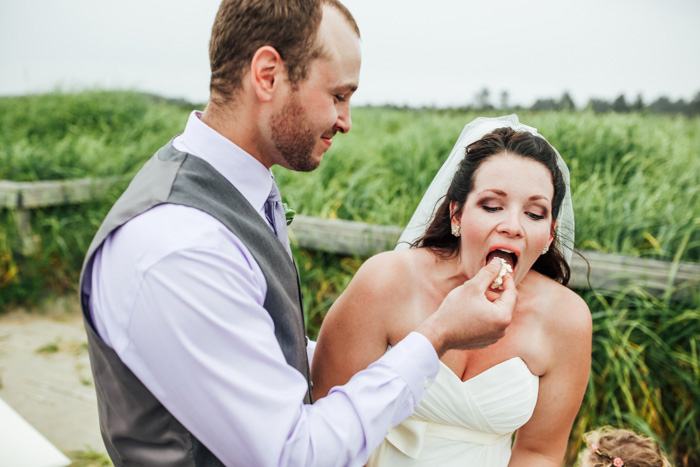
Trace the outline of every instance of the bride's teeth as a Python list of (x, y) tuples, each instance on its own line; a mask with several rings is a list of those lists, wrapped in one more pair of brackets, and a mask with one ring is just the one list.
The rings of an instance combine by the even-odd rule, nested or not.
[(514, 252), (503, 248), (500, 248), (497, 250), (512, 254), (516, 254)]

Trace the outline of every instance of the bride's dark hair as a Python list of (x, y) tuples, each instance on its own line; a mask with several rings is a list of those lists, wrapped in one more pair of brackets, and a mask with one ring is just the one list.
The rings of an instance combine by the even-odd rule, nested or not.
[[(557, 218), (566, 192), (565, 180), (557, 164), (557, 154), (546, 140), (529, 132), (518, 131), (505, 127), (497, 129), (469, 145), (464, 158), (460, 163), (442, 203), (437, 210), (434, 218), (424, 235), (413, 243), (411, 247), (421, 247), (428, 248), (441, 258), (447, 259), (456, 257), (459, 253), (460, 243), (459, 238), (451, 234), (450, 202), (455, 201), (459, 207), (452, 215), (458, 215), (468, 195), (473, 189), (477, 170), (485, 160), (494, 155), (506, 153), (534, 160), (545, 166), (551, 173), (554, 191), (552, 206), (552, 217), (554, 222)], [(570, 281), (570, 268), (561, 251), (556, 232), (554, 232), (555, 238), (547, 253), (540, 256), (531, 268), (565, 285)]]

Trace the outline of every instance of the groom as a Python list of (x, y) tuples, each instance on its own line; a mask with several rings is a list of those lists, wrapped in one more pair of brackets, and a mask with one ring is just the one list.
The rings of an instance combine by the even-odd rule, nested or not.
[(275, 164), (298, 172), (316, 169), (335, 135), (351, 128), (349, 100), (358, 86), (360, 66), (359, 30), (351, 14), (336, 0), (224, 0), (216, 17), (210, 42), (211, 98), (204, 112), (192, 112), (183, 133), (164, 146), (140, 171), (106, 217), (88, 251), (81, 276), (80, 288), (104, 442), (115, 465), (242, 465), (362, 465), (389, 429), (408, 417), (438, 373), (440, 356), (448, 349), (484, 347), (500, 339), (510, 321), (516, 293), (510, 279), (501, 299), (490, 303), (483, 294), (499, 270), (495, 264), (485, 267), (475, 278), (454, 290), (430, 318), (387, 354), (316, 404), (311, 406), (307, 350), (298, 280), (291, 256), (277, 189), (270, 168)]

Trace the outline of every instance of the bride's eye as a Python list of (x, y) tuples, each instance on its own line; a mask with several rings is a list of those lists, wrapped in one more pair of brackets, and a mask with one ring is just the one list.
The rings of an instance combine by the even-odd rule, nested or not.
[(540, 220), (544, 219), (544, 217), (543, 215), (539, 215), (531, 212), (527, 212), (526, 215), (532, 219), (535, 220)]
[(487, 212), (495, 212), (501, 209), (502, 208), (489, 206), (486, 205), (482, 205), (481, 208)]

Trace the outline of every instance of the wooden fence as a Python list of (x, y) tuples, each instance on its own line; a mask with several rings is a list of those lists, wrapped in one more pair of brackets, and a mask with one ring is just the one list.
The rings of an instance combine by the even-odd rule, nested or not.
[[(692, 263), (675, 263), (664, 261), (601, 253), (594, 251), (583, 251), (580, 256), (575, 254), (572, 261), (572, 275), (569, 287), (577, 289), (591, 288), (615, 291), (634, 286), (644, 288), (657, 295), (672, 287), (676, 289), (675, 294), (683, 294), (690, 290), (697, 290), (700, 286), (700, 264)], [(296, 216), (290, 227), (291, 238), (296, 240), (301, 248), (351, 255), (368, 256), (393, 248), (402, 232), (402, 227), (376, 225), (335, 219), (322, 219), (304, 216)]]
[(13, 211), (16, 227), (22, 241), (22, 252), (28, 254), (35, 250), (36, 245), (31, 229), (31, 209), (36, 208), (57, 205), (82, 203), (99, 197), (116, 184), (130, 180), (133, 176), (117, 176), (113, 177), (73, 179), (69, 180), (51, 181), (25, 182), (0, 181), (0, 208), (6, 208)]
[[(700, 264), (663, 261), (600, 253), (593, 251), (582, 251), (582, 257), (575, 254), (572, 263), (572, 277), (569, 286), (576, 289), (585, 289), (591, 287), (596, 289), (616, 291), (631, 287), (641, 287), (657, 295), (673, 288), (676, 297), (700, 288)], [(31, 232), (31, 209), (44, 206), (80, 203), (100, 196), (117, 183), (121, 183), (131, 177), (110, 177), (98, 179), (91, 178), (61, 181), (19, 182), (0, 181), (0, 208), (13, 209), (17, 229), (23, 239), (23, 249), (25, 253), (31, 252), (35, 246)], [(402, 231), (402, 227), (377, 225), (334, 219), (323, 219), (297, 215), (290, 227), (290, 236), (301, 248), (366, 257), (393, 248)]]

